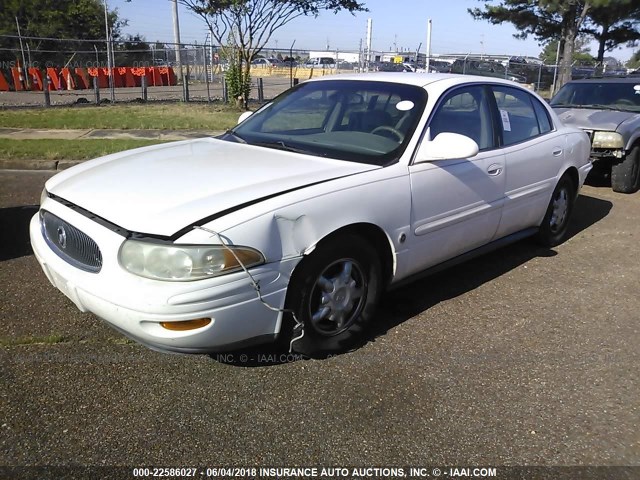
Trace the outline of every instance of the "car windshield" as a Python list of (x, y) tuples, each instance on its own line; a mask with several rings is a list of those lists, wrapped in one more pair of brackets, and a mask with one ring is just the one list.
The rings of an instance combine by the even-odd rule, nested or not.
[(386, 165), (397, 161), (404, 151), (423, 112), (427, 97), (426, 91), (421, 87), (391, 82), (340, 80), (323, 80), (303, 83), (279, 96), (221, 138), (227, 140), (300, 153), (368, 164)]
[(555, 107), (579, 108), (610, 109), (633, 112), (640, 112), (640, 88), (637, 83), (631, 82), (608, 82), (594, 82), (572, 83), (565, 84), (551, 101), (550, 104)]

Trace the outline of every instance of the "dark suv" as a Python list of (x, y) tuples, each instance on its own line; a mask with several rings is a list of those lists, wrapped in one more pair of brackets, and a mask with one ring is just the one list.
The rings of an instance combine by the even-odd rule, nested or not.
[(607, 77), (571, 81), (564, 85), (553, 98), (550, 103), (564, 123), (582, 128), (590, 135), (592, 143), (591, 156), (595, 166), (600, 165), (611, 166), (611, 184), (614, 191), (624, 193), (632, 193), (640, 189), (640, 77)]
[(456, 73), (501, 78), (520, 83), (526, 83), (526, 78), (522, 75), (510, 72), (501, 63), (493, 61), (472, 59), (457, 59), (451, 66), (451, 73)]

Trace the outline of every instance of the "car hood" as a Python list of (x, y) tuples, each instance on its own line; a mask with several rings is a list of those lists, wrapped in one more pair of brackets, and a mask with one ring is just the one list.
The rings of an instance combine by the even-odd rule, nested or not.
[(620, 124), (638, 114), (631, 112), (627, 112), (607, 110), (589, 109), (563, 108), (553, 107), (560, 119), (565, 125), (569, 125), (584, 129), (593, 130), (612, 131), (616, 131)]
[(50, 179), (46, 185), (47, 191), (81, 207), (127, 230), (154, 235), (170, 236), (187, 226), (233, 207), (327, 180), (378, 168), (371, 165), (329, 159), (207, 138), (153, 146), (119, 153), (90, 161), (64, 171)]

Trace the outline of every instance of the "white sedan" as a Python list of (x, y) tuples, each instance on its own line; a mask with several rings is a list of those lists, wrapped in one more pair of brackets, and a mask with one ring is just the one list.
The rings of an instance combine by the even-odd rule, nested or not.
[(57, 174), (46, 183), (39, 212), (30, 223), (32, 247), (48, 279), (83, 311), (92, 312), (126, 335), (155, 350), (194, 353), (229, 350), (278, 339), (294, 351), (312, 356), (349, 349), (375, 318), (376, 305), (382, 292), (424, 274), (531, 235), (548, 247), (564, 240), (574, 202), (589, 170), (589, 137), (580, 130), (564, 126), (541, 98), (511, 82), (472, 76), (381, 73), (327, 77), (302, 83), (255, 112), (223, 136), (147, 147), (102, 157)]

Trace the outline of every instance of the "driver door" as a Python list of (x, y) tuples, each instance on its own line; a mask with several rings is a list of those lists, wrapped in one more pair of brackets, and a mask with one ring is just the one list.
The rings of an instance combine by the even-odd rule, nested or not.
[(433, 139), (441, 132), (457, 133), (472, 138), (479, 146), (480, 152), (471, 158), (431, 161), (409, 166), (412, 199), (411, 220), (413, 239), (414, 264), (412, 270), (416, 272), (437, 264), (490, 242), (495, 237), (500, 221), (505, 189), (505, 161), (503, 151), (499, 149), (492, 110), (491, 91), (479, 84), (459, 88), (445, 94), (429, 124), (425, 140)]

